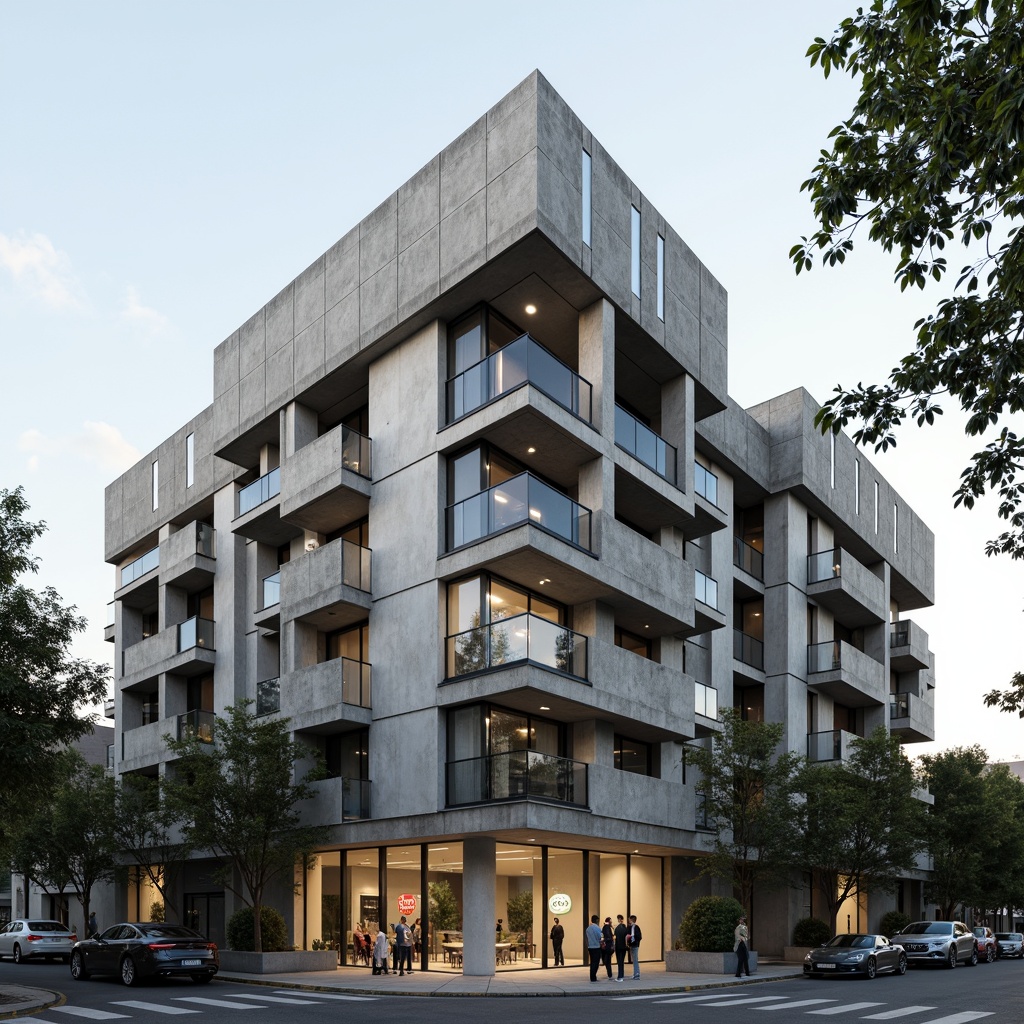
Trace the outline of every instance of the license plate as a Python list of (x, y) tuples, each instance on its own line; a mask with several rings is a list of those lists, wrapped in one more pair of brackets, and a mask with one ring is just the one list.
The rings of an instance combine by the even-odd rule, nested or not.
[(822, 963), (816, 965), (816, 969), (823, 970), (831, 969), (835, 969), (837, 965), (830, 963)]
[(186, 959), (181, 961), (182, 966), (190, 967), (194, 967), (201, 966), (202, 961), (198, 959)]
[(51, 937), (46, 940), (52, 942), (63, 942), (67, 940), (62, 937)]

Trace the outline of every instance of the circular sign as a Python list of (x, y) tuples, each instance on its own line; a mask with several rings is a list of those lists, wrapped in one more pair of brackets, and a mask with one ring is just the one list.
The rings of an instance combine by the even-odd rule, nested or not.
[(398, 910), (401, 915), (409, 916), (415, 912), (417, 901), (415, 896), (411, 894), (402, 894), (397, 899)]
[(563, 893), (555, 893), (549, 898), (548, 905), (551, 912), (556, 915), (564, 915), (570, 913), (572, 906), (572, 901), (570, 895)]

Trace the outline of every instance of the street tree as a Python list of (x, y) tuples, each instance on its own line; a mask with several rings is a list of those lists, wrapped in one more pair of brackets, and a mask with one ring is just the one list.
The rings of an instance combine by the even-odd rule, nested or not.
[(1004, 764), (990, 764), (984, 774), (986, 821), (982, 854), (982, 868), (979, 893), (973, 908), (983, 913), (1003, 908), (1024, 906), (1024, 862), (1019, 854), (1024, 847), (1024, 782)]
[[(790, 252), (797, 274), (818, 262), (831, 267), (845, 262), (858, 232), (895, 257), (895, 282), (903, 289), (931, 284), (942, 291), (933, 313), (916, 322), (914, 346), (882, 382), (839, 387), (817, 416), (822, 430), (835, 432), (855, 422), (854, 441), (883, 451), (896, 444), (896, 430), (907, 421), (930, 426), (948, 404), (966, 414), (965, 432), (979, 444), (954, 491), (954, 504), (970, 508), (987, 492), (998, 494), (998, 514), (1008, 527), (986, 545), (987, 553), (1024, 557), (1024, 446), (1013, 420), (1024, 408), (1024, 153), (1020, 143), (1024, 129), (1024, 18), (1019, 0), (874, 0), (843, 21), (829, 39), (817, 38), (807, 51), (812, 66), (849, 73), (860, 89), (849, 117), (833, 129), (811, 176), (801, 185), (812, 201), (816, 225)], [(1024, 676), (1011, 682), (1009, 711), (1024, 708)], [(946, 261), (950, 249), (960, 254), (952, 265)], [(995, 690), (988, 704), (1000, 703)]]
[(804, 821), (798, 848), (804, 869), (811, 873), (828, 914), (832, 934), (836, 934), (838, 910), (845, 900), (893, 888), (900, 874), (913, 866), (918, 853), (926, 846), (926, 824), (925, 805), (913, 795), (919, 783), (898, 739), (879, 726), (870, 737), (854, 739), (849, 760), (809, 763), (801, 773), (799, 787), (805, 798), (803, 807)]
[(169, 749), (179, 758), (173, 775), (165, 779), (164, 794), (170, 812), (180, 824), (184, 843), (192, 850), (209, 850), (225, 861), (215, 877), (253, 909), (255, 950), (262, 952), (260, 917), (269, 884), (283, 877), (291, 887), (295, 864), (325, 838), (323, 828), (302, 826), (299, 805), (315, 794), (310, 784), (320, 775), (320, 763), (295, 780), (295, 763), (309, 758), (310, 748), (289, 739), (288, 719), (254, 716), (251, 701), (243, 698), (217, 716), (211, 743), (204, 742), (197, 731), (180, 739), (169, 735), (164, 737)]
[(776, 888), (786, 884), (799, 838), (800, 812), (794, 789), (803, 760), (799, 755), (779, 750), (784, 730), (781, 724), (743, 720), (735, 708), (721, 711), (722, 730), (713, 737), (711, 746), (688, 746), (686, 752), (686, 766), (699, 772), (698, 792), (703, 795), (707, 825), (711, 831), (712, 850), (696, 860), (699, 875), (721, 878), (732, 883), (748, 915), (752, 910), (752, 897), (755, 887)]

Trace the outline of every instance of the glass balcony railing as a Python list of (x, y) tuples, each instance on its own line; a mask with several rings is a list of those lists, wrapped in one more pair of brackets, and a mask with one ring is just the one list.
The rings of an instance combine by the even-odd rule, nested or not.
[(696, 461), (694, 467), (694, 486), (695, 492), (713, 505), (718, 506), (718, 479), (716, 475)]
[(809, 733), (807, 737), (807, 759), (812, 762), (837, 761), (842, 759), (842, 730), (837, 730)]
[(717, 610), (718, 606), (718, 592), (717, 581), (698, 570), (694, 572), (695, 584), (695, 600)]
[(807, 580), (808, 584), (824, 581), (830, 579), (841, 577), (841, 549), (835, 548), (809, 555), (807, 559)]
[(740, 536), (734, 536), (734, 565), (759, 580), (764, 580), (763, 552), (745, 541)]
[(676, 469), (677, 449), (620, 406), (615, 406), (615, 443), (672, 484), (676, 483), (677, 476)]
[(529, 613), (523, 613), (446, 637), (448, 678), (523, 662), (529, 662), (559, 671), (583, 680), (587, 678), (587, 637), (551, 621)]
[(177, 739), (182, 740), (194, 738), (204, 743), (213, 743), (215, 716), (214, 712), (202, 710), (193, 710), (178, 716), (177, 725)]
[(123, 587), (131, 583), (159, 566), (159, 546), (156, 546), (137, 558), (120, 570), (120, 586)]
[(237, 516), (241, 516), (251, 511), (272, 498), (280, 494), (280, 468), (278, 467), (239, 490), (237, 498), (238, 506)]
[(703, 831), (709, 831), (713, 830), (713, 824), (709, 811), (707, 794), (703, 793), (697, 793), (695, 807), (695, 829)]
[(520, 750), (446, 763), (446, 802), (448, 806), (505, 800), (538, 799), (584, 807), (588, 805), (588, 765), (583, 762), (530, 750)]
[(824, 672), (837, 670), (841, 668), (841, 642), (836, 640), (808, 645), (808, 674)]
[(763, 640), (754, 637), (734, 627), (734, 638), (733, 653), (734, 659), (759, 670), (764, 670), (764, 647)]
[(446, 508), (446, 526), (447, 548), (451, 550), (507, 529), (527, 522), (588, 551), (591, 547), (591, 511), (529, 473), (522, 473)]
[(280, 569), (278, 571), (262, 580), (262, 608), (267, 609), (280, 603)]
[(107, 610), (105, 626), (110, 627), (115, 625), (116, 617), (116, 613), (115, 608), (116, 604), (115, 600), (107, 603), (106, 609)]
[(344, 468), (367, 478), (371, 479), (371, 442), (370, 438), (347, 426), (342, 425), (342, 440), (341, 461)]
[(525, 384), (532, 385), (579, 418), (590, 424), (592, 417), (592, 386), (530, 336), (525, 334), (449, 380), (447, 384), (447, 421), (451, 423), (493, 400)]
[(359, 545), (347, 540), (342, 540), (342, 584), (367, 593), (371, 592), (371, 549)]
[(262, 716), (280, 711), (280, 679), (276, 677), (257, 682), (256, 707), (256, 716)]
[(196, 521), (196, 553), (211, 558), (215, 558), (215, 530), (210, 524), (200, 521)]
[(372, 695), (371, 686), (371, 668), (370, 664), (347, 658), (341, 658), (342, 680), (342, 702), (348, 704), (368, 708), (372, 707), (371, 699)]
[(198, 647), (214, 650), (214, 621), (196, 616), (178, 624), (178, 653)]
[(910, 621), (899, 621), (890, 625), (890, 648), (895, 648), (908, 646), (910, 642)]
[(695, 713), (707, 718), (717, 720), (718, 716), (718, 695), (716, 689), (700, 682), (695, 682)]
[(342, 778), (342, 821), (370, 819), (370, 796), (371, 784), (370, 780), (360, 779)]
[(912, 693), (896, 693), (890, 695), (890, 719), (898, 719), (910, 717), (910, 710)]
[(106, 762), (105, 766), (107, 770), (112, 772), (116, 766), (115, 751), (115, 744), (108, 744), (106, 747)]

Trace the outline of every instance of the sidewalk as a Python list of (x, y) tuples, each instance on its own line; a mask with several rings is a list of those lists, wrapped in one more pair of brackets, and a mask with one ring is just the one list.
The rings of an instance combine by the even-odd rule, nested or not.
[(2, 984), (0, 988), (0, 1020), (21, 1016), (53, 1006), (64, 1001), (64, 996), (51, 990), (6, 984)]

